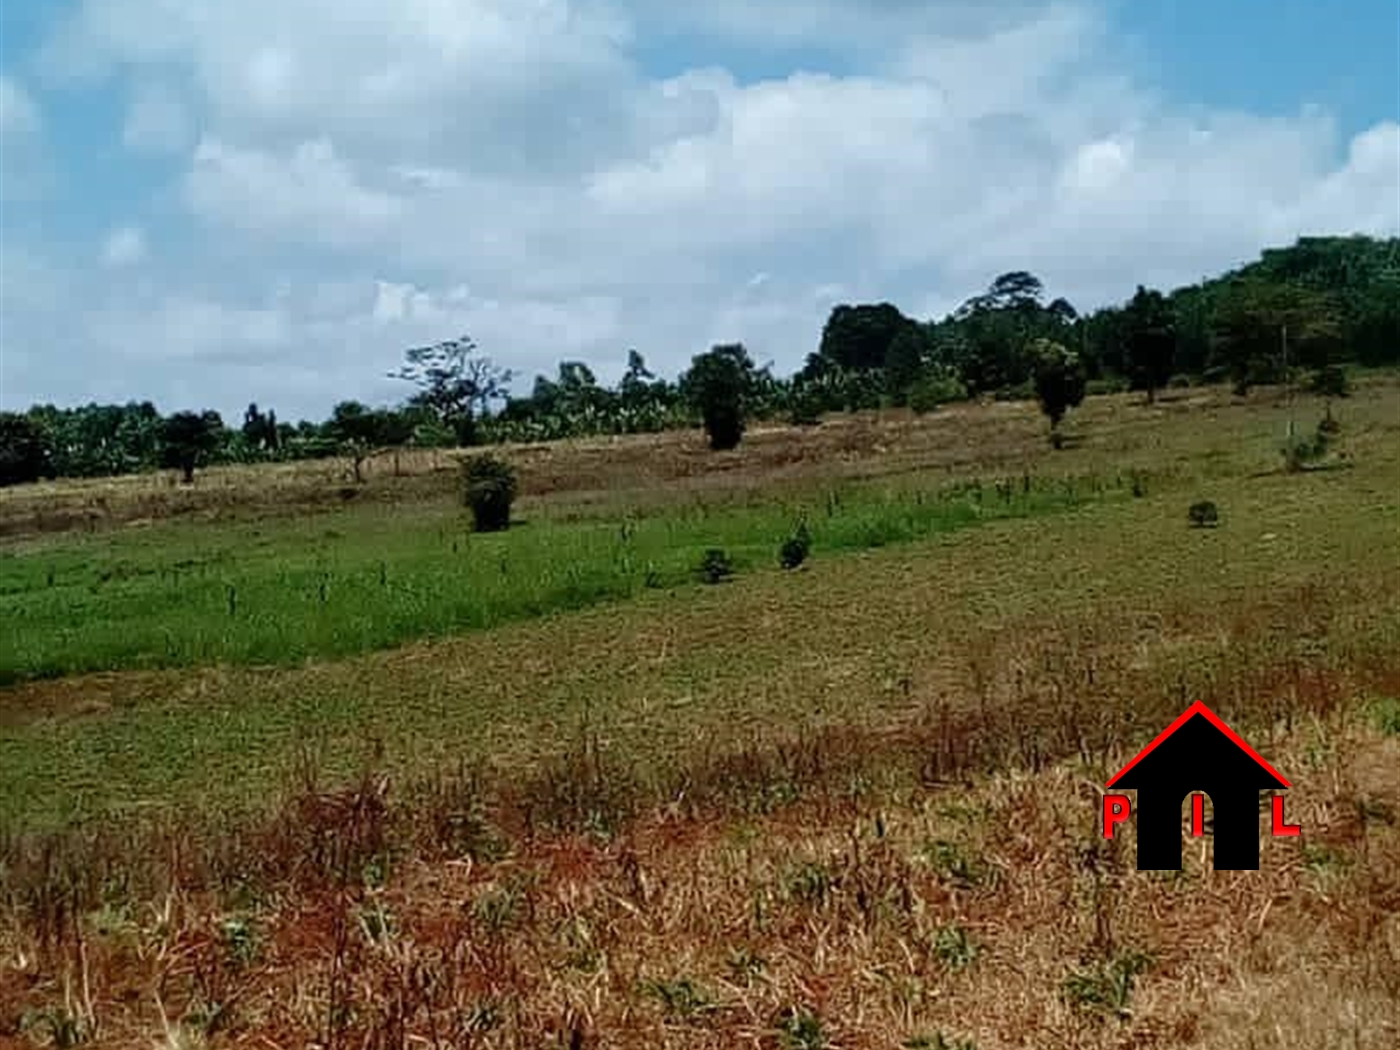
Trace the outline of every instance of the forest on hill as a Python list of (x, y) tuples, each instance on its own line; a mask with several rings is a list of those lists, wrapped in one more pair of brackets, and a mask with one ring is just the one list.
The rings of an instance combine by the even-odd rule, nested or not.
[(605, 386), (582, 361), (561, 361), (554, 377), (538, 376), (528, 394), (511, 394), (512, 371), (499, 366), (466, 336), (407, 352), (397, 375), (415, 392), (398, 405), (376, 407), (342, 400), (325, 421), (282, 422), (273, 408), (250, 403), (241, 421), (226, 422), (216, 412), (183, 410), (164, 416), (151, 401), (66, 407), (36, 405), (24, 412), (0, 413), (0, 486), (54, 477), (96, 477), (175, 467), (191, 479), (197, 466), (347, 456), (358, 461), (372, 450), (399, 446), (446, 447), (665, 430), (696, 425), (717, 398), (739, 439), (745, 419), (781, 419), (814, 426), (825, 413), (904, 405), (921, 412), (968, 397), (1036, 397), (1036, 368), (1048, 348), (1095, 393), (1139, 388), (1150, 398), (1165, 386), (1230, 381), (1238, 392), (1305, 373), (1319, 389), (1343, 393), (1347, 366), (1376, 367), (1400, 363), (1400, 238), (1307, 237), (1215, 278), (1167, 291), (1140, 286), (1127, 302), (1082, 313), (1027, 271), (1008, 272), (941, 320), (918, 320), (890, 302), (837, 305), (801, 370), (784, 378), (757, 364), (742, 343), (702, 352), (675, 381), (653, 375), (640, 351), (630, 350), (627, 370), (615, 386)]

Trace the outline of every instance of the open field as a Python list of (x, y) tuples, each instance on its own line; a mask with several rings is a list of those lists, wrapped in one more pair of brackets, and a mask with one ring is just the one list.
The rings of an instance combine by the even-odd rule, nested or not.
[[(0, 566), (0, 668), (12, 682), (0, 697), (0, 1038), (72, 1045), (426, 1047), (1176, 1047), (1395, 1046), (1400, 1016), (1400, 383), (1382, 377), (1334, 405), (1344, 459), (1294, 475), (1280, 470), (1285, 407), (1276, 391), (1238, 400), (1211, 388), (1149, 408), (1137, 397), (1093, 398), (1073, 420), (1073, 447), (1051, 452), (1033, 405), (968, 406), (930, 416), (845, 419), (811, 432), (761, 431), (733, 454), (707, 456), (691, 434), (511, 451), (524, 478), (523, 526), (499, 537), (467, 536), (448, 468), (376, 476), (347, 500), (333, 481), (234, 472), (167, 496), (152, 478), (3, 495), (0, 516), (14, 515)], [(1195, 854), (1177, 880), (1131, 870), (1129, 836), (1110, 848), (1095, 831), (1101, 782), (1193, 699), (1204, 699), (1296, 782), (1288, 803), (1302, 840), (1269, 840), (1259, 873), (1212, 873)], [(776, 547), (800, 513), (813, 526), (813, 560), (796, 573), (776, 568)], [(698, 553), (714, 545), (735, 554), (737, 578), (712, 588), (690, 578)], [(59, 514), (103, 500), (91, 531), (55, 531)], [(1219, 504), (1219, 528), (1189, 529), (1185, 508), (1199, 498)], [(1296, 418), (1311, 428), (1323, 405), (1300, 396)]]

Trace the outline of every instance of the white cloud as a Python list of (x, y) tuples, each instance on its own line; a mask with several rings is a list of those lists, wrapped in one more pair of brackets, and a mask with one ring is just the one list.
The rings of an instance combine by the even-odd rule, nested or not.
[(201, 139), (184, 185), (185, 199), (194, 213), (207, 221), (232, 227), (270, 242), (307, 240), (330, 248), (344, 248), (368, 242), (392, 230), (404, 207), (400, 198), (365, 187), (327, 139), (301, 141), (286, 157), (274, 157), (257, 150), (231, 146), (216, 138)]
[(123, 226), (110, 232), (103, 245), (102, 256), (104, 263), (109, 266), (118, 267), (133, 265), (145, 259), (147, 252), (145, 233), (137, 226)]
[[(1128, 296), (1136, 284), (1190, 281), (1306, 232), (1400, 233), (1400, 126), (1384, 123), (1345, 143), (1325, 113), (1268, 118), (1169, 103), (1138, 83), (1095, 4), (808, 0), (682, 6), (600, 0), (407, 0), (403, 3), (251, 0), (237, 7), (208, 0), (88, 0), (53, 39), (42, 62), (51, 77), (128, 77), (137, 86), (122, 132), (128, 146), (187, 159), (173, 203), (198, 224), (183, 253), (163, 232), (159, 263), (108, 272), (63, 301), (96, 303), (73, 321), (75, 353), (99, 354), (114, 383), (145, 383), (150, 397), (207, 373), (211, 398), (286, 397), (278, 412), (322, 413), (339, 397), (393, 397), (403, 392), (381, 379), (405, 347), (468, 332), (498, 361), (530, 375), (567, 356), (592, 360), (603, 374), (634, 345), (658, 368), (675, 371), (711, 341), (744, 339), (759, 359), (798, 366), (834, 302), (886, 297), (923, 316), (944, 312), (1006, 269), (1029, 268), (1082, 307)], [(725, 68), (687, 69), (659, 79), (643, 73), (639, 47), (695, 32), (748, 51), (803, 47), (838, 55), (848, 73), (803, 72), (747, 83)], [(7, 294), (5, 322), (40, 341), (56, 339), (52, 304)]]

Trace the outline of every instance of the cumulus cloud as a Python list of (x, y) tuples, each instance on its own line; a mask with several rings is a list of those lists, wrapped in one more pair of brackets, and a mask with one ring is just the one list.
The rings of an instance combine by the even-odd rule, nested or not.
[[(1306, 232), (1400, 233), (1400, 125), (1383, 123), (1345, 142), (1325, 112), (1268, 117), (1172, 103), (1138, 84), (1094, 4), (807, 0), (682, 6), (601, 0), (431, 0), (224, 4), (208, 0), (88, 0), (54, 35), (40, 61), (48, 76), (77, 84), (134, 81), (123, 137), (130, 148), (183, 158), (170, 201), (190, 223), (183, 253), (162, 236), (163, 281), (133, 291), (120, 282), (150, 279), (155, 265), (107, 271), (79, 324), (85, 354), (168, 354), (225, 377), (208, 395), (246, 399), (271, 388), (290, 402), (278, 411), (321, 413), (340, 396), (393, 397), (402, 392), (381, 378), (405, 347), (468, 332), (498, 361), (527, 375), (568, 355), (619, 371), (631, 345), (669, 371), (713, 341), (742, 340), (783, 369), (801, 363), (833, 302), (887, 297), (922, 317), (945, 312), (1006, 269), (1029, 268), (1083, 308), (1129, 296), (1138, 281), (1161, 285), (1193, 280)], [(717, 65), (653, 73), (657, 43), (693, 32), (742, 51), (811, 48), (788, 74), (754, 81)], [(41, 332), (52, 316), (8, 297), (5, 321)], [(139, 374), (154, 396), (183, 374), (151, 360)], [(813, 68), (813, 54), (832, 54), (831, 73)]]

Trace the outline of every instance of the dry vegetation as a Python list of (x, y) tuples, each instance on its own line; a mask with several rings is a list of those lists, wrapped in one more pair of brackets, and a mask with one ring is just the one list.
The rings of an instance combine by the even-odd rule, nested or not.
[[(522, 495), (578, 505), (673, 502), (678, 493), (718, 495), (783, 484), (928, 471), (962, 474), (1015, 470), (1044, 458), (1044, 422), (1032, 402), (950, 406), (923, 418), (904, 410), (832, 416), (819, 428), (795, 430), (782, 424), (753, 426), (737, 451), (715, 454), (700, 431), (583, 439), (500, 448), (519, 469)], [(355, 486), (349, 461), (336, 459), (272, 465), (214, 468), (200, 472), (193, 486), (180, 485), (176, 471), (102, 479), (70, 479), (0, 490), (0, 536), (24, 536), (78, 529), (95, 530), (180, 517), (220, 520), (305, 513), (353, 502), (400, 504), (455, 502), (460, 452), (440, 450), (383, 451), (363, 465), (364, 485)], [(1112, 451), (1120, 468), (1124, 451), (1140, 466), (1152, 461), (1122, 444), (1125, 429), (1142, 431), (1145, 415), (1170, 431), (1193, 428), (1220, 415), (1248, 418), (1232, 408), (1274, 405), (1281, 395), (1261, 388), (1245, 399), (1231, 397), (1218, 387), (1165, 394), (1154, 409), (1144, 409), (1137, 394), (1091, 398), (1069, 428), (1089, 453)]]
[[(1267, 398), (1237, 406), (1215, 391), (1153, 409), (1112, 398), (1086, 406), (1078, 446), (1047, 462), (1043, 434), (1024, 405), (965, 409), (926, 421), (863, 418), (802, 435), (763, 433), (711, 469), (684, 435), (515, 453), (535, 498), (594, 515), (646, 499), (724, 498), (827, 473), (1152, 467), (1181, 479), (1130, 500), (977, 529), (738, 580), (303, 668), (136, 672), (26, 684), (0, 693), (0, 740), (25, 817), (0, 845), (0, 1044), (117, 1047), (519, 1048), (1168, 1048), (1394, 1047), (1400, 1038), (1400, 432), (1393, 384), (1364, 389), (1346, 415), (1353, 468), (1286, 476), (1277, 470), (1276, 414)], [(1305, 827), (1301, 839), (1266, 839), (1260, 872), (1211, 872), (1208, 840), (1192, 844), (1181, 875), (1133, 871), (1131, 831), (1109, 844), (1096, 833), (1102, 781), (1192, 699), (1204, 699), (1290, 778), (1289, 817)], [(1200, 495), (1220, 502), (1219, 529), (1188, 529), (1185, 506)], [(86, 825), (53, 824), (77, 795)]]

